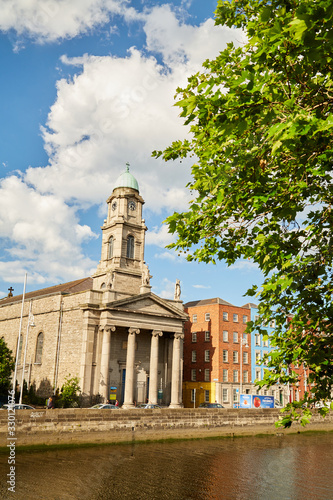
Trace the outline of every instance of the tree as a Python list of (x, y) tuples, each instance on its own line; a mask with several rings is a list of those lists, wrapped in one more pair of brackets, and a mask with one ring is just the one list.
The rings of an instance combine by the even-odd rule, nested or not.
[(79, 385), (79, 381), (78, 377), (70, 377), (70, 375), (65, 378), (65, 382), (61, 389), (61, 393), (59, 402), (61, 407), (67, 408), (70, 407), (77, 407), (79, 402), (79, 394), (81, 390)]
[[(272, 385), (278, 381), (295, 383), (298, 376), (288, 367), (302, 362), (311, 370), (309, 381), (312, 388), (303, 401), (286, 407), (290, 412), (282, 422), (289, 426), (294, 418), (306, 423), (311, 413), (301, 410), (301, 403), (330, 398), (333, 378), (332, 352), (333, 336), (332, 276), (333, 212), (332, 152), (333, 144), (333, 55), (332, 51), (333, 33), (332, 21), (333, 5), (329, 0), (219, 0), (216, 12), (216, 23), (244, 29), (248, 41), (237, 49), (230, 43), (215, 60), (204, 62), (203, 71), (191, 77), (186, 88), (177, 90), (177, 104), (186, 125), (190, 125), (190, 139), (177, 141), (163, 151), (154, 151), (153, 155), (168, 160), (194, 156), (197, 160), (192, 167), (192, 180), (188, 186), (194, 196), (187, 211), (171, 215), (167, 220), (170, 232), (177, 234), (177, 241), (169, 246), (187, 253), (187, 258), (209, 263), (224, 260), (230, 265), (240, 258), (249, 259), (257, 263), (264, 276), (260, 290), (254, 285), (246, 295), (257, 295), (260, 318), (250, 328), (256, 328), (265, 335), (264, 325), (274, 319), (277, 326), (270, 342), (274, 345), (263, 384)], [(286, 327), (286, 315), (291, 320)]]
[(0, 339), (0, 396), (7, 397), (8, 399), (8, 391), (11, 387), (12, 383), (11, 378), (15, 365), (15, 361), (12, 355), (12, 351), (8, 348), (6, 342), (2, 336)]

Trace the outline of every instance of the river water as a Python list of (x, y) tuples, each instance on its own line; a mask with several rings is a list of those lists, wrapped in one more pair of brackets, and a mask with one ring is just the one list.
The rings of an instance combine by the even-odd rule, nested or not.
[(63, 500), (107, 500), (115, 498), (126, 499), (170, 499), (281, 500), (333, 500), (333, 433), (282, 436), (227, 438), (204, 440), (108, 446), (37, 452), (21, 452), (16, 454), (16, 486), (15, 493), (8, 492), (6, 482), (9, 467), (6, 455), (0, 455), (0, 498), (20, 500), (40, 499)]

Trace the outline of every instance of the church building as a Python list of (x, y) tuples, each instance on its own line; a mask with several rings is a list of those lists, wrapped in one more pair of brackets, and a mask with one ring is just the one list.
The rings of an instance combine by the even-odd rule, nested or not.
[(163, 299), (151, 292), (149, 269), (144, 259), (146, 225), (142, 215), (144, 200), (140, 195), (138, 183), (127, 167), (126, 171), (119, 176), (111, 195), (107, 200), (108, 212), (102, 228), (102, 240), (101, 259), (93, 276), (25, 294), (24, 302), (22, 296), (8, 296), (0, 301), (0, 337), (4, 337), (9, 348), (16, 354), (20, 329), (21, 337), (18, 353), (17, 382), (21, 384), (23, 370), (28, 387), (33, 384), (38, 395), (46, 397), (62, 386), (67, 377), (78, 376), (84, 404), (89, 405), (98, 398), (104, 402), (113, 394), (125, 408), (132, 408), (134, 404), (149, 401), (153, 404), (163, 404), (174, 408), (182, 406), (182, 378), (183, 326), (187, 319), (180, 296), (179, 281), (176, 285), (174, 300)]

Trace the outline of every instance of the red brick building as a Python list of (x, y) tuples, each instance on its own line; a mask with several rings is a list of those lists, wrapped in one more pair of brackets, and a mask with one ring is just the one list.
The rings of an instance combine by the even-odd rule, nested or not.
[(189, 321), (185, 323), (184, 354), (183, 402), (185, 407), (197, 406), (203, 402), (218, 402), (227, 407), (231, 407), (238, 402), (240, 392), (251, 394), (256, 392), (251, 381), (251, 336), (245, 333), (246, 325), (250, 318), (250, 309), (246, 307), (237, 307), (219, 298), (208, 299), (190, 302), (184, 305), (185, 311), (189, 316)]

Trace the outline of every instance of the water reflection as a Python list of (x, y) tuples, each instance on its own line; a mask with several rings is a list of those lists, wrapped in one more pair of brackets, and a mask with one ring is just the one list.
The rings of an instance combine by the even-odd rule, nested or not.
[(275, 500), (299, 499), (324, 500), (333, 498), (333, 434), (302, 435), (281, 437), (245, 438), (141, 444), (130, 446), (117, 445), (105, 447), (25, 453), (17, 454), (16, 483), (16, 494), (8, 494), (4, 478), (8, 472), (7, 456), (1, 455), (0, 469), (1, 479), (0, 498), (70, 500), (74, 499), (93, 500), (108, 500), (112, 498), (133, 499), (196, 499)]

